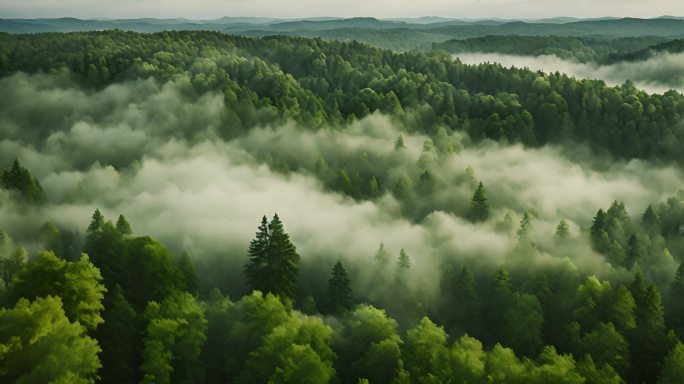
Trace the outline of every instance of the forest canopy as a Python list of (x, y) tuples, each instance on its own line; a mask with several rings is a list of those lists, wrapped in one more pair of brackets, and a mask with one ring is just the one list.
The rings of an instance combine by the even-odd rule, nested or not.
[(684, 328), (684, 201), (681, 141), (684, 137), (684, 96), (677, 92), (647, 93), (630, 82), (614, 87), (600, 81), (490, 64), (466, 65), (443, 51), (404, 54), (359, 43), (277, 36), (250, 38), (203, 31), (143, 33), (110, 31), (0, 36), (0, 270), (0, 382), (157, 383), (486, 383), (681, 383)]

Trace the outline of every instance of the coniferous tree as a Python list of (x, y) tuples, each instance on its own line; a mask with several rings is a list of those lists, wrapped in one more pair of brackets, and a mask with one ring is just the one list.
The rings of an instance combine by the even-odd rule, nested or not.
[(486, 191), (481, 181), (480, 182), (471, 200), (469, 213), (468, 214), (470, 220), (474, 222), (479, 222), (486, 221), (490, 216), (490, 212), (489, 207), (487, 201)]
[(667, 317), (668, 327), (674, 329), (674, 330), (680, 338), (684, 338), (684, 263), (681, 263), (670, 286), (668, 306), (666, 307), (667, 311)]
[(378, 249), (375, 254), (374, 257), (375, 262), (381, 265), (385, 265), (387, 263), (389, 256), (387, 251), (386, 250), (383, 242), (381, 242)]
[(28, 257), (28, 255), (25, 249), (21, 247), (17, 247), (10, 255), (0, 260), (0, 271), (5, 288), (8, 288), (17, 275), (24, 270)]
[(270, 235), (268, 228), (269, 224), (266, 216), (263, 216), (255, 237), (250, 243), (248, 251), (249, 261), (245, 267), (245, 272), (248, 285), (253, 289), (258, 290), (263, 289), (270, 285), (270, 272), (268, 269), (268, 247)]
[(652, 236), (660, 231), (660, 218), (651, 205), (649, 205), (642, 215), (642, 223), (644, 228), (648, 234)]
[(195, 294), (199, 293), (199, 281), (191, 258), (189, 252), (183, 252), (179, 260), (178, 265), (180, 270), (184, 277), (186, 289), (189, 293)]
[(684, 382), (684, 344), (678, 342), (672, 350), (668, 354), (664, 361), (662, 369), (658, 378), (658, 384), (672, 384)]
[(645, 282), (643, 274), (639, 271), (635, 275), (634, 280), (630, 286), (630, 290), (636, 303), (636, 319), (637, 327), (630, 332), (629, 338), (632, 355), (632, 368), (634, 376), (637, 382), (651, 382), (657, 377), (660, 364), (663, 360), (668, 350), (664, 321), (663, 311), (660, 294), (654, 283), (649, 285)]
[(100, 356), (103, 366), (100, 375), (103, 383), (115, 383), (134, 382), (136, 371), (139, 365), (138, 361), (142, 346), (139, 336), (142, 332), (142, 325), (133, 307), (126, 301), (123, 290), (117, 284), (105, 299), (105, 311), (102, 316), (105, 322), (97, 328), (95, 334), (102, 350)]
[(351, 309), (353, 304), (352, 297), (352, 292), (350, 286), (350, 281), (343, 265), (339, 259), (332, 270), (330, 279), (328, 281), (328, 309), (330, 313), (338, 313)]
[(404, 251), (403, 247), (400, 251), (400, 253), (399, 257), (397, 261), (397, 267), (399, 271), (404, 271), (410, 269), (411, 265), (410, 256)]
[(93, 214), (92, 217), (91, 221), (87, 229), (87, 231), (89, 234), (97, 231), (102, 229), (104, 225), (105, 221), (104, 217), (101, 213), (98, 207), (96, 209)]
[(256, 238), (251, 241), (249, 248), (249, 262), (245, 267), (248, 283), (253, 290), (258, 290), (266, 293), (270, 292), (287, 299), (293, 299), (297, 285), (299, 256), (294, 245), (290, 241), (289, 236), (284, 230), (282, 223), (276, 213), (270, 223), (263, 216)]
[(119, 233), (123, 235), (132, 235), (133, 233), (131, 225), (129, 223), (123, 215), (124, 214), (120, 214), (118, 218), (116, 223), (116, 227)]
[(556, 228), (555, 235), (556, 239), (562, 241), (566, 240), (570, 237), (569, 226), (567, 222), (564, 218), (561, 218), (560, 222)]
[(16, 158), (11, 168), (2, 174), (2, 183), (6, 189), (15, 191), (19, 194), (20, 198), (27, 202), (40, 203), (44, 201), (44, 192), (39, 182), (32, 178), (28, 170), (21, 165)]
[(520, 222), (520, 226), (517, 232), (517, 235), (519, 239), (526, 239), (528, 235), (531, 228), (530, 215), (529, 217), (528, 211), (524, 212), (523, 216)]
[(627, 244), (626, 260), (625, 260), (627, 268), (631, 268), (634, 264), (640, 257), (642, 253), (641, 246), (638, 237), (634, 234), (629, 237)]
[(269, 224), (269, 231), (270, 235), (268, 252), (269, 254), (269, 260), (273, 266), (276, 279), (273, 292), (286, 298), (293, 299), (297, 285), (298, 273), (298, 264), (300, 257), (297, 253), (295, 247), (291, 242), (288, 235), (284, 230), (283, 225), (276, 213)]

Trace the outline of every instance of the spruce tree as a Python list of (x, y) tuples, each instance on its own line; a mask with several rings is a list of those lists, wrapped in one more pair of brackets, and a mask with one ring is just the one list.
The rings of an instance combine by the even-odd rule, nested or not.
[(123, 235), (132, 235), (133, 233), (132, 228), (129, 223), (123, 215), (124, 214), (120, 214), (116, 223), (116, 227), (119, 233)]
[(350, 286), (350, 281), (343, 265), (339, 259), (332, 270), (330, 279), (328, 281), (328, 311), (335, 314), (352, 309), (352, 292)]
[(20, 197), (25, 201), (36, 203), (40, 203), (44, 201), (44, 194), (41, 186), (38, 181), (32, 178), (28, 170), (21, 165), (16, 158), (11, 168), (2, 174), (2, 183), (6, 189), (16, 191)]
[(299, 256), (294, 245), (290, 241), (289, 236), (284, 230), (283, 225), (276, 213), (270, 223), (263, 217), (256, 237), (249, 245), (249, 261), (245, 268), (248, 283), (252, 289), (275, 294), (282, 298), (293, 299), (297, 285)]
[(530, 216), (527, 211), (523, 214), (523, 216), (520, 222), (520, 226), (517, 232), (517, 235), (519, 239), (526, 239), (528, 235), (531, 228)]
[(87, 231), (89, 234), (97, 231), (102, 229), (104, 225), (105, 220), (98, 207), (96, 209), (93, 214), (92, 217), (91, 221), (87, 229)]
[(381, 242), (378, 249), (374, 255), (374, 259), (376, 263), (382, 266), (386, 265), (389, 256), (385, 248), (384, 243), (385, 242)]
[(270, 239), (269, 240), (269, 259), (275, 268), (276, 278), (276, 282), (274, 288), (274, 293), (291, 299), (294, 298), (298, 276), (298, 264), (300, 256), (297, 254), (295, 246), (291, 242), (288, 235), (284, 230), (283, 225), (276, 213), (269, 224)]
[(397, 267), (399, 271), (404, 271), (410, 269), (411, 265), (410, 256), (404, 251), (403, 247), (400, 251), (400, 255), (397, 261)]
[(660, 219), (659, 217), (651, 205), (649, 205), (642, 215), (642, 224), (647, 233), (652, 236), (658, 233), (660, 229)]
[(248, 251), (249, 261), (245, 267), (245, 272), (248, 285), (255, 290), (260, 290), (271, 285), (270, 280), (270, 274), (267, 256), (269, 239), (270, 235), (268, 229), (268, 221), (265, 215), (263, 216), (255, 237), (250, 243)]
[(569, 226), (567, 222), (564, 218), (561, 218), (560, 222), (556, 228), (555, 236), (557, 240), (563, 241), (568, 239), (570, 237)]
[(632, 234), (629, 238), (627, 244), (626, 263), (625, 267), (630, 268), (637, 262), (640, 257), (642, 253), (642, 249), (639, 240), (636, 235)]
[(479, 222), (486, 221), (490, 216), (490, 212), (489, 207), (487, 202), (486, 191), (481, 181), (480, 182), (471, 200), (469, 213), (468, 215), (470, 220), (474, 222)]
[(633, 281), (629, 287), (636, 304), (636, 319), (637, 327), (628, 334), (631, 349), (633, 374), (635, 378), (634, 382), (651, 382), (658, 374), (660, 364), (665, 357), (668, 347), (668, 343), (664, 321), (663, 308), (661, 302), (661, 295), (655, 284), (647, 284), (642, 273), (637, 272)]

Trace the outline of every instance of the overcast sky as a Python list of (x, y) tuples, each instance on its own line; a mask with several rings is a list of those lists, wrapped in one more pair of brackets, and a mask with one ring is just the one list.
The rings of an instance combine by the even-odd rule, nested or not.
[(556, 16), (592, 17), (613, 16), (652, 17), (663, 15), (684, 15), (684, 1), (676, 0), (464, 0), (422, 0), (418, 1), (376, 0), (195, 0), (188, 1), (178, 0), (0, 0), (0, 18), (62, 17), (67, 16), (83, 18), (98, 17), (121, 18), (154, 17), (160, 18), (173, 17), (182, 17), (196, 19), (211, 19), (223, 16), (259, 16), (287, 18), (326, 16), (351, 17), (356, 16), (370, 16), (382, 18), (401, 17), (434, 16), (466, 18), (536, 18)]

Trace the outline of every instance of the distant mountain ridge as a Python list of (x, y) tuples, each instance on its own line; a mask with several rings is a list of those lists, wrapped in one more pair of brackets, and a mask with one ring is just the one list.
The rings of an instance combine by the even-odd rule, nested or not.
[(613, 18), (578, 19), (569, 17), (560, 17), (531, 20), (474, 19), (458, 19), (430, 16), (414, 18), (380, 19), (369, 17), (339, 18), (331, 17), (284, 19), (261, 17), (226, 17), (209, 20), (193, 20), (181, 18), (165, 19), (144, 18), (134, 19), (79, 19), (75, 18), (35, 19), (0, 19), (0, 32), (13, 33), (75, 32), (119, 29), (128, 31), (152, 33), (167, 30), (207, 30), (247, 36), (286, 35), (341, 40), (356, 40), (381, 47), (399, 50), (429, 50), (433, 44), (453, 39), (464, 39), (495, 35), (558, 36), (614, 38), (644, 36), (652, 36), (672, 39), (684, 37), (684, 18), (672, 16), (663, 16), (651, 19)]

